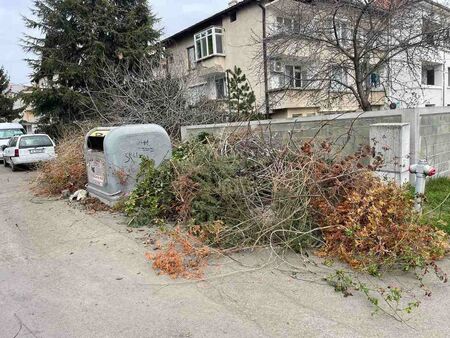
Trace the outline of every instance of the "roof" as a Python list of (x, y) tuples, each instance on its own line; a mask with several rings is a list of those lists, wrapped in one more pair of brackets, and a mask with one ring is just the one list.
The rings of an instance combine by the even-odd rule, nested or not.
[(11, 129), (23, 129), (23, 126), (21, 124), (15, 123), (0, 123), (0, 130)]
[(25, 87), (27, 86), (20, 84), (14, 84), (10, 83), (9, 88), (9, 90), (13, 93), (19, 93), (27, 88)]
[[(162, 40), (163, 43), (170, 43), (171, 41), (181, 37), (186, 34), (196, 32), (207, 26), (211, 24), (211, 21), (217, 20), (223, 16), (247, 6), (253, 3), (258, 3), (260, 0), (241, 0), (236, 4), (225, 9), (213, 15), (190, 26)], [(439, 7), (448, 11), (449, 7), (446, 6), (439, 3), (438, 0), (423, 0), (423, 2)], [(382, 3), (391, 1), (393, 0), (377, 0)], [(299, 1), (295, 0), (293, 1)]]
[(24, 137), (28, 137), (43, 136), (49, 136), (48, 134), (42, 133), (38, 133), (34, 134), (30, 134), (16, 135), (22, 138)]
[(220, 18), (223, 16), (235, 11), (248, 5), (252, 3), (256, 3), (258, 0), (242, 0), (236, 4), (225, 9), (207, 18), (172, 35), (162, 40), (162, 42), (169, 42), (178, 38), (188, 33), (196, 31), (201, 27), (208, 24), (210, 22)]

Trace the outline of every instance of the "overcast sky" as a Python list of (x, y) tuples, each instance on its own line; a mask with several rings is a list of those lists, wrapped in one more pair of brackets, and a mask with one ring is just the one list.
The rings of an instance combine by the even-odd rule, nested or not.
[[(29, 9), (32, 4), (32, 0), (0, 0), (0, 67), (2, 64), (9, 74), (12, 83), (17, 83), (24, 84), (29, 83), (28, 77), (30, 70), (24, 60), (26, 55), (20, 46), (20, 39), (25, 31), (22, 15), (29, 16)], [(227, 7), (228, 0), (148, 0), (154, 12), (161, 20), (160, 26), (164, 29), (165, 35), (174, 33), (218, 11)]]

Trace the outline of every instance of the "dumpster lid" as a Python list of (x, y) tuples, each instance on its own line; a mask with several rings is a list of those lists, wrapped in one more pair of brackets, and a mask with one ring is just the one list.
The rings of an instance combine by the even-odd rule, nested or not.
[(88, 136), (89, 137), (105, 137), (110, 133), (113, 128), (96, 128), (98, 129), (91, 130)]
[(104, 151), (104, 140), (107, 135), (115, 128), (101, 127), (91, 130), (88, 134), (86, 140), (86, 144), (88, 149), (98, 151)]

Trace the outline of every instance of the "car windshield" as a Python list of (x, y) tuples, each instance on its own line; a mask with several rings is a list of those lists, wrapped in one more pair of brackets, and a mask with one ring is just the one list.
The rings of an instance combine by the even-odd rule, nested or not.
[(19, 144), (19, 148), (25, 148), (44, 147), (49, 147), (53, 146), (53, 144), (49, 137), (45, 135), (38, 135), (34, 136), (30, 136), (22, 137)]
[(23, 135), (24, 133), (25, 132), (21, 129), (0, 129), (0, 139), (9, 139), (12, 137), (19, 135)]

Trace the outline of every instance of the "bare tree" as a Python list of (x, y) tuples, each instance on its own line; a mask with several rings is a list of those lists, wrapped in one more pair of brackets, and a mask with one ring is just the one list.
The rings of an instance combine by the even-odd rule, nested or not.
[(227, 109), (226, 103), (211, 100), (207, 88), (195, 84), (202, 81), (196, 78), (194, 74), (187, 74), (183, 65), (177, 65), (165, 59), (156, 61), (152, 58), (142, 59), (132, 71), (125, 65), (118, 66), (112, 65), (105, 65), (103, 73), (104, 85), (100, 90), (90, 91), (91, 107), (106, 124), (113, 125), (131, 123), (156, 123), (162, 125), (172, 137), (180, 137), (180, 126), (187, 125), (226, 122), (232, 119)]
[(423, 83), (424, 62), (428, 61), (430, 65), (441, 62), (445, 52), (450, 45), (449, 36), (449, 24), (450, 10), (445, 6), (426, 0), (353, 0), (336, 1), (324, 0), (281, 0), (271, 5), (274, 15), (266, 41), (271, 67), (271, 81), (272, 89), (278, 89), (278, 96), (274, 95), (275, 100), (286, 94), (289, 89), (296, 88), (295, 95), (300, 96), (311, 105), (332, 106), (337, 103), (352, 103), (365, 111), (372, 110), (374, 104), (383, 105), (387, 102), (408, 101), (406, 105), (414, 105)]

